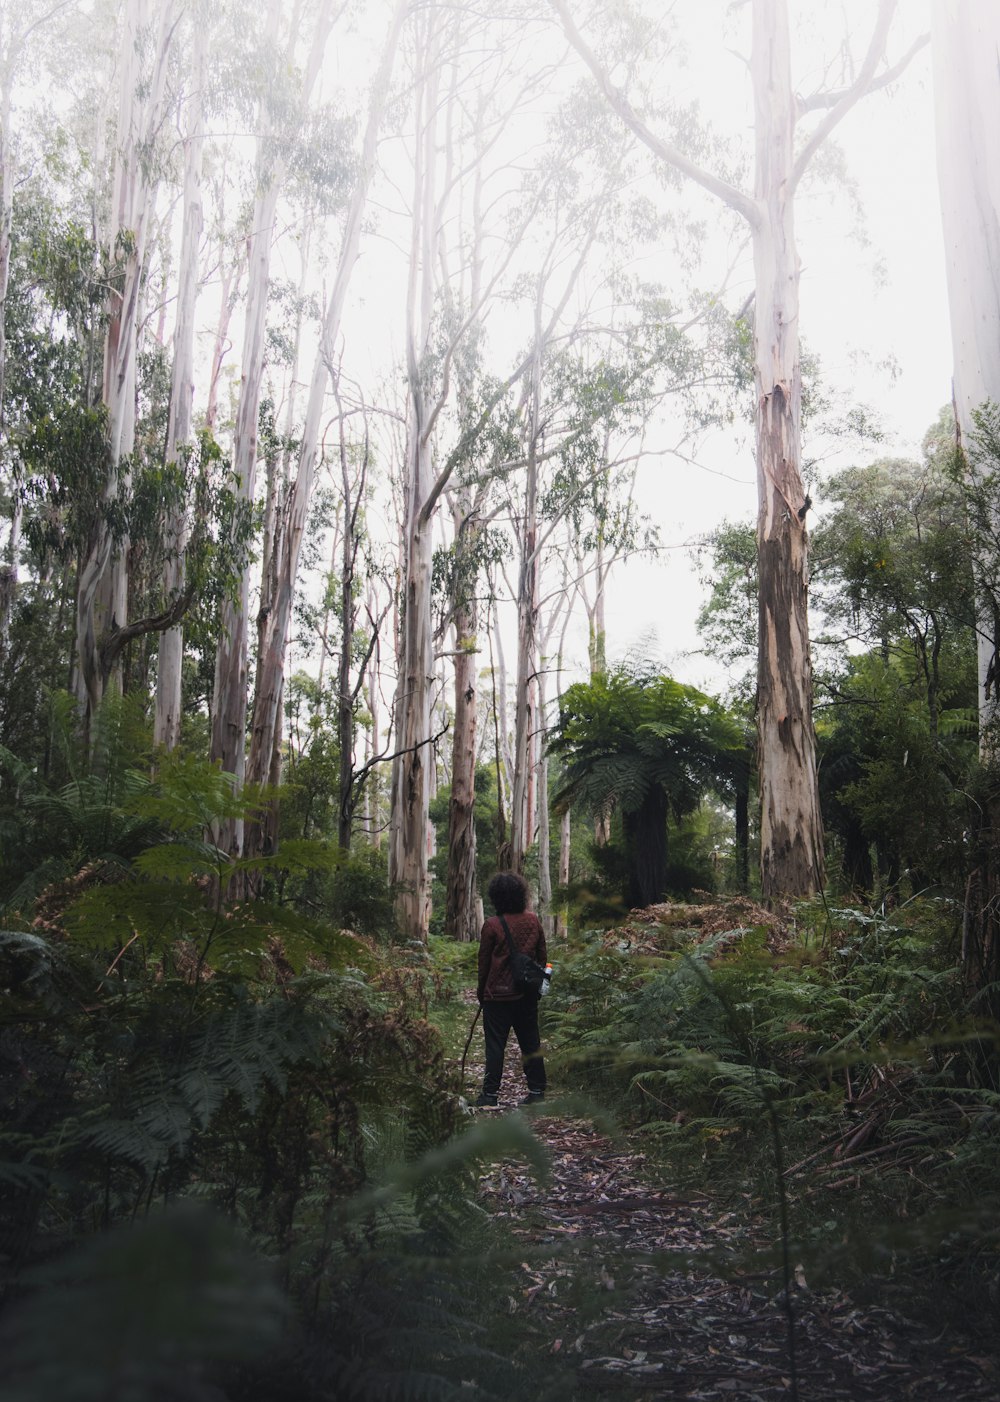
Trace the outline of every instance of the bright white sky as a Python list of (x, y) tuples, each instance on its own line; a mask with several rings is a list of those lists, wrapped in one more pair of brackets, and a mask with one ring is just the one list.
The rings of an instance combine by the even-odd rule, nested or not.
[[(861, 448), (855, 456), (824, 457), (824, 471), (879, 455), (916, 455), (924, 432), (950, 397), (951, 354), (937, 193), (929, 48), (922, 49), (895, 88), (869, 96), (852, 111), (834, 134), (863, 213), (829, 183), (802, 186), (797, 203), (797, 231), (802, 264), (801, 329), (807, 347), (820, 359), (825, 388), (848, 404), (863, 402), (883, 421), (888, 439), (879, 449)], [(728, 678), (700, 652), (694, 623), (702, 597), (688, 544), (702, 538), (725, 519), (754, 520), (756, 499), (750, 424), (706, 438), (696, 449), (701, 468), (655, 454), (677, 437), (669, 428), (646, 439), (650, 455), (640, 469), (636, 491), (643, 509), (658, 519), (665, 549), (656, 561), (637, 560), (617, 568), (607, 603), (609, 652), (614, 659), (655, 635), (654, 650), (679, 678), (713, 691), (725, 690)], [(746, 14), (727, 0), (679, 0), (678, 11), (690, 41), (686, 69), (669, 72), (672, 97), (696, 99), (721, 133), (750, 135), (749, 78), (738, 52), (747, 53)], [(381, 182), (376, 232), (365, 236), (344, 327), (348, 358), (363, 375), (357, 347), (370, 351), (372, 364), (401, 363), (405, 285), (405, 223), (394, 220), (407, 198)], [(854, 27), (854, 54), (860, 60), (875, 8), (864, 0), (819, 6), (794, 0), (790, 7), (806, 17), (793, 54), (793, 77), (801, 93), (844, 82), (840, 72), (825, 75), (818, 56), (838, 52), (846, 22)], [(384, 32), (385, 6), (371, 6), (360, 29), (360, 53), (341, 45), (330, 81), (361, 81), (360, 54), (373, 63)], [(890, 40), (890, 56), (897, 59), (929, 24), (928, 0), (904, 0)], [(726, 302), (735, 307), (753, 287), (749, 245), (731, 280)], [(568, 679), (586, 668), (585, 619), (569, 640)], [(286, 261), (276, 249), (275, 273), (296, 280), (295, 255)], [(719, 243), (719, 270), (729, 261), (732, 249)], [(807, 453), (827, 452), (824, 445), (806, 443)], [(581, 72), (574, 53), (566, 63)], [(822, 491), (813, 493), (822, 512)]]

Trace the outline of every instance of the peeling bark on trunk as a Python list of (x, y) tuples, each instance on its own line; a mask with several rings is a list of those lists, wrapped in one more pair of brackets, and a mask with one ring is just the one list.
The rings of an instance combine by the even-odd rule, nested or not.
[(754, 77), (756, 152), (756, 196), (761, 212), (753, 231), (755, 279), (754, 338), (756, 388), (759, 596), (758, 735), (762, 777), (761, 872), (763, 898), (812, 894), (822, 885), (822, 824), (819, 805), (812, 712), (812, 680), (807, 611), (808, 560), (800, 450), (799, 267), (795, 243), (791, 179), (794, 166), (795, 100), (791, 83), (787, 22), (784, 3), (759, 0), (754, 5), (752, 69)]
[[(744, 219), (752, 231), (755, 269), (755, 365), (757, 400), (758, 535), (761, 579), (759, 672), (761, 691), (758, 719), (761, 796), (761, 870), (764, 897), (812, 894), (822, 883), (823, 857), (811, 713), (812, 690), (806, 605), (808, 577), (799, 441), (798, 261), (794, 241), (793, 204), (796, 188), (818, 148), (862, 96), (899, 74), (920, 45), (916, 43), (895, 67), (877, 79), (896, 0), (880, 0), (865, 57), (844, 91), (798, 102), (792, 88), (786, 0), (752, 0), (752, 50), (750, 67), (755, 109), (756, 176), (754, 197), (695, 162), (649, 127), (609, 76), (576, 27), (566, 0), (550, 0), (568, 37), (594, 75), (610, 106), (657, 158), (712, 194)], [(797, 152), (794, 141), (796, 118), (817, 109), (824, 113)]]

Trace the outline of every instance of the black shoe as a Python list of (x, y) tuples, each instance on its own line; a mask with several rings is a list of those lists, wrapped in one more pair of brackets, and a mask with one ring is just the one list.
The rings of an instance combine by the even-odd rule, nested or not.
[(474, 1103), (474, 1107), (485, 1108), (497, 1108), (498, 1104), (498, 1096), (482, 1093)]
[(528, 1092), (528, 1095), (519, 1103), (523, 1106), (529, 1106), (537, 1104), (541, 1102), (545, 1099), (545, 1095), (544, 1091), (532, 1090)]

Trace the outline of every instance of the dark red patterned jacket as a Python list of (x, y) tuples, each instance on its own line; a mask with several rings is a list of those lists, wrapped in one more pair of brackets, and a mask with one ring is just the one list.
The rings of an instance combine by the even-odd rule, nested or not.
[[(514, 990), (506, 937), (499, 917), (494, 915), (486, 919), (483, 926), (479, 949), (477, 994), (480, 1001), (512, 1001), (525, 995)], [(534, 912), (527, 911), (519, 914), (508, 914), (504, 916), (515, 948), (529, 955), (544, 967), (547, 961), (545, 933), (538, 917)]]

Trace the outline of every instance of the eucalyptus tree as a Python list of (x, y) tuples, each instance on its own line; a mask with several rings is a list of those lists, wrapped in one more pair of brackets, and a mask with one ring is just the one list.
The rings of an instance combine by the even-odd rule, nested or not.
[[(974, 454), (978, 430), (976, 415), (988, 404), (1000, 404), (1000, 165), (995, 156), (995, 134), (1000, 118), (1000, 85), (997, 81), (996, 56), (1000, 49), (1000, 11), (988, 0), (940, 0), (931, 7), (934, 85), (937, 133), (938, 173), (952, 337), (954, 402), (960, 443)], [(997, 754), (992, 733), (1000, 704), (998, 653), (1000, 646), (1000, 620), (996, 598), (981, 588), (978, 627), (979, 706), (981, 746), (984, 756)], [(994, 571), (989, 558), (977, 562), (977, 573), (985, 579)], [(989, 529), (984, 540), (987, 556), (995, 529)]]
[[(378, 139), (399, 39), (409, 6), (408, 0), (395, 0), (378, 67), (373, 79), (357, 172), (345, 215), (336, 267), (320, 330), (319, 344), (313, 367), (299, 449), (296, 476), (288, 496), (280, 534), (281, 552), (276, 563), (261, 644), (258, 681), (254, 697), (253, 726), (247, 772), (251, 781), (264, 782), (270, 771), (278, 734), (284, 659), (301, 550), (320, 450), (323, 411), (331, 377), (337, 374), (334, 356), (350, 280), (357, 261), (369, 188), (375, 172)], [(343, 693), (340, 702), (342, 715), (351, 706)], [(342, 843), (345, 835), (342, 825), (340, 833)]]
[[(795, 195), (814, 157), (834, 129), (865, 94), (897, 77), (914, 50), (890, 68), (882, 66), (896, 0), (880, 0), (866, 51), (844, 88), (800, 97), (793, 88), (787, 0), (752, 0), (750, 71), (754, 105), (754, 190), (694, 160), (653, 120), (647, 120), (615, 83), (572, 17), (566, 0), (550, 0), (564, 31), (623, 123), (653, 153), (659, 165), (696, 183), (742, 219), (751, 233), (754, 265), (754, 347), (759, 569), (758, 744), (761, 775), (761, 872), (764, 897), (814, 893), (823, 881), (823, 849), (812, 717), (812, 679), (807, 613), (808, 545), (800, 443), (799, 266), (795, 235)], [(801, 122), (822, 114), (805, 136), (797, 133)]]
[(106, 412), (109, 449), (106, 479), (77, 583), (77, 643), (79, 696), (88, 720), (95, 713), (115, 664), (135, 624), (128, 628), (127, 541), (111, 524), (115, 500), (128, 481), (129, 459), (134, 443), (140, 306), (160, 168), (157, 137), (165, 115), (168, 62), (178, 18), (173, 0), (127, 0), (119, 49), (118, 106), (107, 255), (114, 274), (107, 311), (102, 398)]
[[(173, 364), (164, 465), (167, 473), (180, 471), (193, 446), (193, 413), (195, 362), (195, 317), (199, 285), (199, 260), (203, 223), (202, 176), (205, 135), (206, 35), (203, 28), (208, 16), (194, 12), (189, 18), (188, 51), (194, 58), (190, 92), (187, 99), (182, 142), (183, 164), (182, 231), (179, 258), (176, 319), (173, 340)], [(154, 743), (173, 750), (180, 736), (183, 646), (183, 629), (180, 623), (163, 631), (159, 641), (154, 716)], [(167, 520), (167, 559), (162, 580), (165, 597), (172, 600), (183, 592), (185, 581), (184, 552), (188, 528), (187, 513), (180, 505)]]
[[(407, 437), (403, 467), (401, 542), (401, 588), (390, 830), (390, 878), (397, 888), (400, 926), (419, 938), (426, 933), (429, 915), (427, 844), (432, 685), (434, 680), (432, 599), (433, 523), (446, 488), (491, 424), (495, 411), (524, 373), (529, 357), (522, 357), (510, 374), (494, 383), (473, 417), (457, 424), (449, 449), (440, 441), (448, 424), (457, 357), (476, 335), (486, 307), (494, 299), (532, 221), (536, 201), (517, 187), (498, 194), (499, 207), (508, 211), (508, 225), (487, 268), (475, 284), (478, 292), (451, 318), (438, 316), (442, 282), (449, 280), (443, 233), (446, 216), (458, 198), (470, 163), (481, 159), (482, 152), (467, 156), (461, 139), (469, 127), (462, 107), (469, 86), (478, 82), (479, 68), (466, 60), (492, 22), (485, 7), (456, 11), (433, 2), (414, 14), (414, 151), (406, 325)], [(506, 46), (495, 42), (495, 34), (475, 51), (492, 55)], [(503, 113), (489, 118), (495, 140), (504, 130)], [(514, 108), (524, 99), (515, 87)]]
[[(589, 577), (597, 574), (596, 617), (610, 568), (616, 560), (654, 544), (655, 529), (642, 523), (630, 492), (645, 426), (654, 410), (697, 416), (706, 423), (712, 416), (701, 399), (712, 391), (716, 377), (731, 378), (731, 371), (719, 368), (715, 327), (699, 326), (699, 320), (660, 300), (655, 318), (641, 305), (615, 328), (591, 324), (586, 314), (573, 328), (562, 327), (560, 348), (549, 353), (545, 374), (546, 410), (529, 432), (523, 503), (515, 510), (521, 562), (515, 594), (518, 607), (518, 666), (515, 693), (515, 749), (511, 817), (511, 861), (520, 868), (534, 835), (534, 804), (528, 801), (538, 764), (532, 762), (528, 737), (540, 734), (545, 724), (532, 701), (540, 668), (535, 639), (540, 613), (541, 572), (546, 552), (561, 559), (567, 552), (577, 562), (568, 582), (577, 594), (585, 591)], [(593, 650), (594, 674), (603, 669), (603, 639), (597, 636)], [(597, 202), (613, 218), (621, 212), (603, 192)], [(554, 333), (554, 325), (543, 341), (547, 346)], [(533, 436), (545, 447), (532, 449)]]
[[(332, 4), (321, 0), (310, 17), (297, 7), (287, 27), (282, 26), (283, 8), (278, 0), (271, 0), (262, 32), (257, 36), (256, 57), (269, 83), (257, 101), (255, 191), (248, 246), (248, 268), (240, 385), (233, 444), (233, 468), (239, 500), (251, 505), (255, 498), (259, 415), (266, 348), (266, 325), (271, 262), (279, 202), (293, 145), (307, 115), (310, 99), (317, 82), (334, 17)], [(245, 776), (248, 644), (247, 625), (250, 597), (249, 565), (243, 570), (236, 596), (223, 605), (216, 659), (212, 712), (211, 757), (241, 785)], [(219, 837), (224, 846), (237, 853), (243, 848), (243, 823), (239, 817), (227, 822)]]

